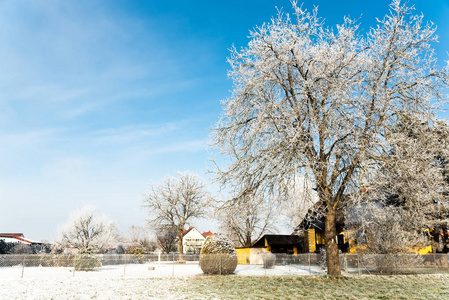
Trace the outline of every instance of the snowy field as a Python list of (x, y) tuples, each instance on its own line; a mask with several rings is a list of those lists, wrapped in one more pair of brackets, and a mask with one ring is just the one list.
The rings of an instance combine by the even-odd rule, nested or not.
[[(125, 299), (162, 298), (168, 295), (172, 298), (183, 298), (186, 294), (178, 291), (176, 287), (185, 285), (187, 280), (192, 277), (203, 278), (207, 276), (202, 273), (198, 263), (178, 264), (161, 264), (153, 263), (148, 264), (116, 265), (101, 267), (92, 272), (73, 272), (73, 268), (63, 267), (27, 267), (22, 270), (21, 266), (0, 268), (0, 299)], [(309, 275), (309, 267), (301, 266), (277, 266), (273, 269), (265, 269), (260, 265), (238, 265), (234, 275), (228, 276), (240, 276)], [(322, 270), (317, 267), (311, 267), (312, 274), (322, 274)], [(149, 267), (154, 267), (154, 270), (149, 270)]]
[[(0, 267), (0, 280), (21, 278), (23, 273), (23, 278), (35, 279), (66, 278), (78, 277), (87, 278), (120, 278), (124, 277), (141, 278), (178, 277), (194, 276), (203, 274), (197, 262), (182, 264), (153, 263), (141, 264), (115, 265), (109, 265), (98, 268), (91, 272), (87, 272), (77, 271), (73, 273), (73, 267), (25, 267), (23, 270), (21, 266), (7, 267)], [(309, 268), (305, 266), (293, 265), (277, 266), (273, 269), (265, 269), (260, 265), (238, 265), (235, 274), (242, 276), (289, 275), (309, 275)], [(322, 274), (322, 269), (318, 267), (311, 267), (311, 274)], [(154, 270), (149, 269), (154, 266)]]

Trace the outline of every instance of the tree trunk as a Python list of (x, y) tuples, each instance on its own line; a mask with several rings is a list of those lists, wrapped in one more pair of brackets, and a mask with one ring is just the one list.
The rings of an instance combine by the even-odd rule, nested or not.
[(325, 215), (325, 239), (326, 257), (328, 272), (329, 276), (341, 276), (341, 270), (340, 266), (338, 246), (336, 240), (337, 235), (336, 228), (336, 210), (334, 209), (332, 210), (328, 208), (328, 210)]
[(246, 247), (250, 247), (252, 246), (251, 243), (251, 235), (247, 236), (249, 235), (246, 236), (246, 241), (244, 246)]
[(183, 238), (182, 234), (180, 235), (178, 235), (178, 246), (179, 250), (178, 248), (179, 254), (179, 261), (182, 262), (183, 260), (183, 246), (182, 241), (183, 243)]

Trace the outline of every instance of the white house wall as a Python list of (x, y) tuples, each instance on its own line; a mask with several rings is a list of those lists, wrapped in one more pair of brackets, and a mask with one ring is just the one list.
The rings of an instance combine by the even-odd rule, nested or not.
[(201, 233), (195, 228), (192, 228), (183, 238), (183, 252), (185, 253), (193, 247), (197, 249), (202, 247), (203, 243), (204, 243), (205, 239)]

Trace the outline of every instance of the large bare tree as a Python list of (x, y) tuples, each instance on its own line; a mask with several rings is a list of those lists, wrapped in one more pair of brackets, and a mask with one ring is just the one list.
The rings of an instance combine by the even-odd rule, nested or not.
[(187, 172), (178, 172), (178, 178), (169, 176), (150, 186), (150, 190), (145, 196), (143, 201), (149, 212), (150, 216), (149, 222), (152, 227), (170, 229), (174, 231), (178, 237), (179, 251), (181, 255), (183, 254), (182, 239), (184, 235), (184, 230), (187, 225), (191, 225), (192, 219), (204, 217), (210, 204), (211, 199), (205, 184), (197, 175)]
[(357, 23), (347, 18), (333, 30), (325, 27), (322, 20), (317, 16), (317, 9), (310, 13), (293, 3), (294, 15), (281, 13), (269, 23), (256, 28), (251, 34), (251, 39), (247, 47), (240, 50), (232, 49), (229, 61), (232, 68), (229, 74), (234, 83), (233, 95), (223, 103), (223, 113), (214, 130), (213, 145), (229, 158), (224, 167), (217, 167), (218, 178), (225, 184), (255, 187), (259, 191), (285, 196), (290, 182), (305, 174), (313, 181), (321, 204), (313, 206), (325, 217), (325, 238), (328, 272), (332, 277), (341, 275), (336, 237), (336, 214), (344, 196), (369, 184), (369, 171), (378, 168), (384, 152), (389, 150), (391, 128), (398, 122), (398, 116), (404, 113), (419, 115), (425, 120), (431, 120), (438, 104), (447, 97), (443, 89), (447, 87), (448, 70), (438, 67), (431, 44), (437, 41), (434, 24), (423, 24), (423, 15), (413, 15), (413, 9), (401, 4), (399, 0), (393, 0), (389, 14), (378, 20), (377, 26), (368, 31), (361, 32)]

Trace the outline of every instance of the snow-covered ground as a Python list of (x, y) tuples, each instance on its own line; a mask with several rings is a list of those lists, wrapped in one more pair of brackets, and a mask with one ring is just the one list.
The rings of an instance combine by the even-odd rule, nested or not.
[[(131, 299), (154, 298), (165, 298), (169, 294), (172, 299), (182, 297), (176, 287), (183, 283), (188, 277), (197, 276), (205, 276), (197, 263), (179, 264), (153, 264), (117, 265), (101, 267), (92, 272), (73, 272), (73, 268), (61, 267), (25, 267), (22, 279), (22, 266), (0, 268), (0, 299)], [(238, 276), (260, 275), (258, 276), (283, 275), (309, 275), (309, 268), (302, 266), (277, 266), (273, 269), (265, 269), (260, 265), (239, 265), (234, 273)], [(311, 267), (312, 274), (322, 273), (321, 269), (317, 267)], [(150, 271), (148, 267), (155, 267)]]
[[(7, 267), (0, 267), (0, 280), (22, 278), (23, 271), (23, 278), (69, 278), (73, 277), (92, 278), (115, 278), (130, 277), (137, 278), (180, 277), (201, 275), (202, 271), (196, 261), (195, 263), (179, 264), (150, 263), (142, 264), (114, 265), (109, 265), (98, 268), (91, 272), (73, 272), (73, 267), (25, 267), (23, 270), (21, 266)], [(290, 265), (282, 266), (277, 266), (273, 269), (265, 269), (260, 265), (238, 265), (235, 274), (244, 276), (249, 275), (261, 276), (268, 275), (309, 275), (309, 268), (305, 266)], [(323, 272), (320, 267), (311, 267), (311, 274), (319, 274)], [(154, 270), (149, 269), (154, 266)]]

